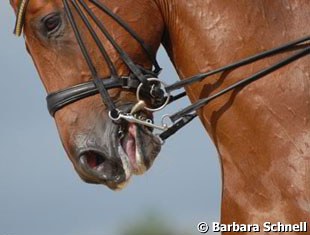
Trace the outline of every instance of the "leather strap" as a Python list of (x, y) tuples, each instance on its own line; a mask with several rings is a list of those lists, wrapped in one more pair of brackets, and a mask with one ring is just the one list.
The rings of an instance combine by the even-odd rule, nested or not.
[(284, 59), (277, 63), (269, 67), (258, 72), (257, 73), (234, 84), (209, 97), (200, 100), (193, 104), (170, 116), (171, 120), (174, 122), (181, 118), (185, 115), (193, 112), (201, 108), (207, 104), (211, 101), (221, 96), (230, 91), (239, 87), (242, 87), (251, 83), (273, 72), (278, 69), (299, 59), (309, 54), (310, 52), (310, 46), (308, 46), (300, 51), (289, 57)]
[(284, 50), (294, 49), (294, 47), (305, 42), (309, 43), (310, 37), (309, 35), (299, 39), (269, 50), (260, 53), (246, 58), (230, 64), (211, 71), (193, 76), (194, 77), (187, 78), (183, 80), (176, 82), (166, 88), (167, 92), (169, 92), (183, 88), (194, 83), (199, 82), (204, 80), (208, 77), (219, 73), (222, 72), (238, 68), (240, 67), (254, 62), (265, 58), (286, 51)]
[(217, 93), (206, 98), (200, 100), (193, 104), (188, 106), (180, 111), (170, 116), (171, 121), (175, 123), (167, 130), (161, 133), (159, 136), (163, 141), (165, 140), (177, 132), (182, 128), (191, 122), (197, 115), (196, 111), (206, 105), (211, 101), (217, 98), (234, 89), (245, 86), (273, 72), (278, 69), (287, 65), (309, 54), (310, 54), (310, 46), (307, 47), (299, 51), (293, 55), (289, 57), (284, 59), (277, 63), (267, 68), (260, 71), (255, 74), (236, 83), (224, 89)]
[(149, 45), (145, 43), (145, 41), (141, 38), (139, 36), (128, 24), (117, 15), (114, 13), (102, 3), (97, 0), (90, 0), (90, 2), (94, 4), (107, 14), (109, 16), (113, 19), (131, 35), (136, 41), (140, 44), (144, 51), (152, 62), (155, 68), (154, 69), (154, 73), (156, 73), (158, 75), (162, 69), (159, 64), (155, 56), (154, 57), (155, 53), (152, 52), (152, 50)]
[[(99, 93), (97, 86), (95, 85), (93, 81), (83, 83), (49, 94), (46, 99), (47, 101), (47, 105), (50, 115), (54, 116), (57, 111), (70, 104), (80, 100), (87, 97), (95, 95)], [(107, 90), (114, 88), (119, 88), (136, 90), (140, 83), (137, 79), (130, 77), (122, 77), (121, 79), (117, 78), (100, 79), (101, 83), (105, 88)]]
[(159, 138), (163, 141), (164, 141), (177, 132), (192, 121), (193, 119), (197, 117), (197, 114), (187, 114), (185, 115), (171, 127), (167, 130), (163, 132), (159, 135)]
[[(108, 31), (104, 25), (87, 5), (83, 0), (78, 0), (86, 12), (92, 19), (96, 24), (100, 30), (112, 45), (120, 56), (123, 61), (134, 75), (139, 79), (141, 83), (147, 85), (147, 80), (140, 69), (139, 69), (126, 52), (121, 48)], [(88, 20), (85, 15), (80, 13), (80, 17), (82, 18), (84, 22)], [(71, 1), (77, 10), (79, 8), (75, 1)], [(67, 11), (71, 11), (69, 8)]]

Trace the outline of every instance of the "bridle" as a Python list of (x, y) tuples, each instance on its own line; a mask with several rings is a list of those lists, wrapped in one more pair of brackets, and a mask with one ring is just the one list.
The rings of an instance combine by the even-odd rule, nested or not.
[[(47, 103), (50, 114), (54, 116), (57, 111), (72, 103), (99, 93), (108, 110), (110, 118), (117, 123), (124, 120), (157, 129), (163, 131), (158, 136), (160, 140), (164, 141), (190, 122), (197, 116), (197, 111), (211, 101), (234, 89), (245, 86), (300, 58), (304, 57), (310, 53), (310, 35), (286, 44), (241, 60), (223, 67), (176, 82), (171, 85), (167, 85), (157, 78), (161, 69), (149, 46), (131, 29), (127, 23), (114, 13), (98, 0), (90, 0), (88, 1), (110, 17), (128, 32), (139, 44), (148, 57), (153, 66), (153, 69), (146, 69), (134, 63), (128, 55), (118, 44), (113, 38), (104, 25), (87, 5), (84, 0), (63, 0), (64, 8), (68, 19), (72, 27), (79, 46), (92, 75), (92, 81), (80, 84), (47, 95)], [(174, 101), (186, 96), (185, 91), (175, 95), (171, 93), (194, 83), (199, 82), (213, 75), (240, 67), (277, 54), (290, 50), (299, 50), (296, 53), (242, 80), (231, 85), (215, 94), (197, 101), (172, 115), (165, 115), (162, 119), (162, 125), (156, 125), (150, 120), (143, 120), (133, 114), (137, 111), (144, 109), (153, 112), (161, 110)], [(99, 77), (82, 37), (70, 6), (74, 8), (77, 13), (90, 33), (107, 64), (110, 72), (110, 77), (106, 78)], [(91, 18), (101, 32), (111, 44), (117, 52), (130, 71), (128, 76), (119, 76), (115, 67), (99, 38), (89, 21), (86, 15)], [(120, 88), (133, 91), (136, 91), (137, 103), (130, 113), (118, 109), (118, 108), (109, 95), (108, 90), (113, 88)], [(17, 14), (17, 18), (14, 33), (19, 36), (21, 35), (24, 23), (24, 19), (27, 7), (30, 0), (22, 0)], [(171, 125), (164, 124), (167, 117), (171, 120)], [(149, 101), (147, 106), (144, 100)]]

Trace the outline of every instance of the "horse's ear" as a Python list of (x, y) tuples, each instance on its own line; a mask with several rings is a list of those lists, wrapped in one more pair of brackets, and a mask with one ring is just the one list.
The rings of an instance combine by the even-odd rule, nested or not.
[(19, 0), (10, 0), (10, 3), (13, 8), (16, 13), (18, 8), (19, 2)]

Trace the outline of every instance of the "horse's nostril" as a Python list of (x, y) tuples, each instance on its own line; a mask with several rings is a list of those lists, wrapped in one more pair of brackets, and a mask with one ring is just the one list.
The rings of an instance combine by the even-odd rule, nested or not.
[(86, 159), (88, 166), (92, 168), (93, 169), (97, 167), (103, 163), (105, 162), (106, 158), (103, 156), (97, 153), (93, 152), (90, 152), (86, 154)]
[(105, 166), (111, 165), (113, 162), (108, 160), (106, 156), (98, 152), (92, 151), (85, 151), (87, 152), (83, 152), (80, 156), (81, 163), (88, 168), (94, 170), (98, 170), (98, 168), (102, 168)]
[(117, 181), (122, 180), (124, 174), (122, 169), (122, 165), (113, 160), (112, 160), (108, 158), (104, 155), (98, 152), (90, 151), (85, 151), (87, 152), (83, 152), (80, 156), (80, 164), (83, 170), (92, 178), (98, 179), (100, 182), (101, 180), (108, 181)]

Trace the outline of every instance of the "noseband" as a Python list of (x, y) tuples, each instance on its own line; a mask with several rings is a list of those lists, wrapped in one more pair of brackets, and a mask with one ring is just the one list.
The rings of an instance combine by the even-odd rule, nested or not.
[[(72, 103), (99, 93), (108, 110), (110, 118), (114, 121), (124, 120), (157, 129), (163, 131), (157, 136), (163, 141), (175, 133), (187, 124), (197, 116), (197, 111), (211, 101), (236, 88), (245, 86), (310, 53), (310, 35), (286, 44), (241, 60), (223, 67), (176, 82), (171, 85), (167, 85), (158, 79), (161, 69), (149, 46), (140, 38), (138, 34), (131, 29), (127, 23), (114, 13), (98, 0), (90, 0), (88, 1), (110, 17), (128, 32), (139, 44), (148, 57), (153, 66), (151, 70), (143, 68), (135, 63), (113, 38), (104, 25), (87, 5), (84, 0), (63, 0), (64, 8), (68, 19), (72, 27), (79, 46), (92, 75), (92, 81), (76, 85), (60, 91), (52, 93), (47, 96), (47, 103), (50, 114), (54, 116), (57, 111)], [(120, 88), (136, 92), (138, 103), (134, 106), (133, 110), (143, 108), (153, 112), (159, 111), (164, 108), (170, 103), (185, 96), (186, 92), (182, 92), (176, 95), (171, 95), (171, 93), (194, 83), (203, 81), (212, 75), (237, 68), (274, 55), (288, 51), (289, 50), (296, 50), (296, 53), (222, 90), (215, 94), (197, 101), (172, 115), (165, 115), (162, 119), (162, 125), (156, 125), (149, 120), (141, 120), (131, 113), (124, 112), (118, 108), (109, 95), (108, 90), (114, 88)], [(110, 77), (105, 78), (99, 76), (87, 49), (82, 36), (71, 9), (73, 7), (90, 33), (107, 64), (110, 72)], [(111, 44), (130, 71), (129, 76), (120, 76), (94, 29), (87, 18), (87, 16), (93, 20), (98, 28)], [(17, 14), (17, 18), (14, 33), (20, 37), (23, 28), (24, 18), (29, 0), (22, 0)], [(163, 122), (167, 116), (173, 123), (169, 126)], [(150, 108), (145, 105), (144, 98), (150, 103)]]

